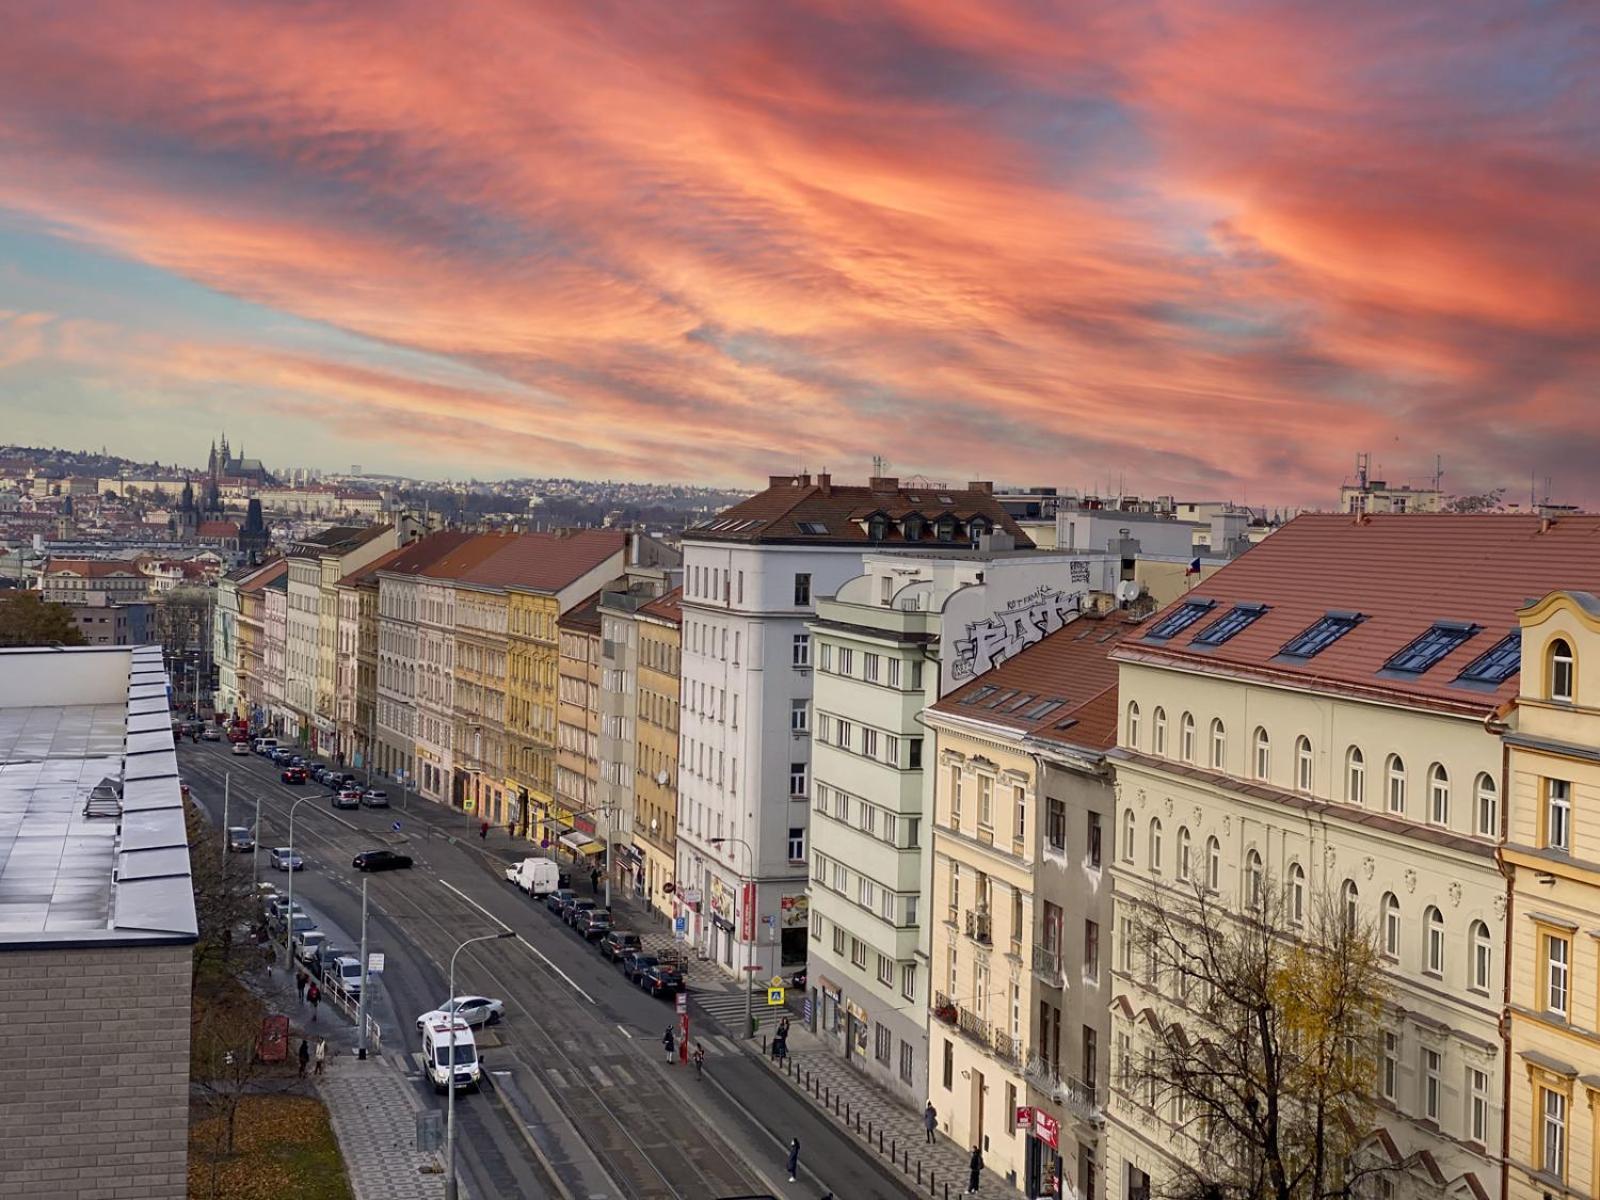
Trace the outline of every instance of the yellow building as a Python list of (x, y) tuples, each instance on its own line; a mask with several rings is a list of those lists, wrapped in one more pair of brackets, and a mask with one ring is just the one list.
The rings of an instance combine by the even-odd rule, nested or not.
[(520, 835), (538, 840), (544, 835), (540, 814), (547, 812), (554, 800), (555, 768), (554, 750), (557, 724), (558, 676), (557, 622), (561, 613), (556, 595), (514, 587), (508, 591), (508, 656), (506, 721), (507, 740), (507, 790), (518, 799), (517, 824)]
[[(496, 825), (515, 824), (516, 793), (507, 789), (507, 740), (506, 719), (509, 661), (509, 603), (506, 588), (470, 580), (456, 580), (456, 626), (453, 719), (458, 771), (466, 774), (465, 793), (475, 813)], [(484, 565), (493, 568), (493, 555)]]
[(635, 791), (633, 844), (644, 866), (644, 896), (652, 908), (667, 915), (673, 912), (673, 898), (664, 888), (675, 883), (681, 635), (680, 588), (641, 607), (636, 616), (639, 633), (635, 762)]
[(1509, 1145), (1510, 1197), (1594, 1196), (1600, 1184), (1600, 913), (1600, 598), (1582, 591), (1556, 591), (1520, 610), (1521, 670), (1514, 729), (1506, 734), (1509, 812), (1504, 859), (1513, 872), (1508, 935), (1512, 966), (1509, 982), (1511, 1060)]

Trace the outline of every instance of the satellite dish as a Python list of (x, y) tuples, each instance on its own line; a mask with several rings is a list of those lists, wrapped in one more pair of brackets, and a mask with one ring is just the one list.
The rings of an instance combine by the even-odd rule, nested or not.
[(657, 774), (655, 778), (656, 783), (661, 786), (666, 786), (668, 782), (668, 774), (665, 770), (661, 770)]
[(1128, 580), (1118, 582), (1116, 589), (1116, 596), (1119, 602), (1127, 602), (1138, 598), (1140, 591), (1140, 584), (1136, 581)]

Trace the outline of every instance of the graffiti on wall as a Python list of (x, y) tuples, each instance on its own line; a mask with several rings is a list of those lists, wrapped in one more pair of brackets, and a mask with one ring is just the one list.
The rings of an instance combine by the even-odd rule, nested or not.
[[(965, 635), (956, 640), (952, 672), (955, 680), (964, 681), (983, 674), (1059, 628), (1078, 613), (1080, 592), (1042, 585), (1033, 592), (1008, 603), (1005, 608), (966, 626)], [(1072, 563), (1074, 569), (1082, 564)]]

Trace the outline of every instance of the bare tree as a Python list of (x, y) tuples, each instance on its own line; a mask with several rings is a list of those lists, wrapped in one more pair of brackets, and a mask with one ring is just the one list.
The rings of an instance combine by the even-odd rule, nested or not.
[(1260, 873), (1245, 912), (1233, 912), (1202, 885), (1177, 898), (1151, 888), (1141, 901), (1135, 939), (1154, 993), (1152, 1030), (1128, 1085), (1171, 1119), (1177, 1172), (1159, 1187), (1175, 1200), (1351, 1200), (1364, 1195), (1373, 1175), (1398, 1168), (1361, 1152), (1372, 1127), (1375, 1063), (1388, 987), (1374, 931), (1327, 895), (1307, 906), (1302, 891), (1287, 895)]

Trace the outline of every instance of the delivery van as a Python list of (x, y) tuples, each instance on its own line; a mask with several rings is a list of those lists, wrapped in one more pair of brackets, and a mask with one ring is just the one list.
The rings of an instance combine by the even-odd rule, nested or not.
[(529, 857), (506, 868), (506, 878), (533, 897), (544, 896), (562, 886), (560, 870), (552, 860), (540, 857)]
[[(426, 1075), (437, 1093), (442, 1093), (453, 1084), (458, 1088), (476, 1088), (480, 1082), (481, 1065), (471, 1027), (461, 1018), (437, 1014), (424, 1026), (422, 1051)], [(452, 1021), (454, 1025), (454, 1070), (451, 1066)]]

